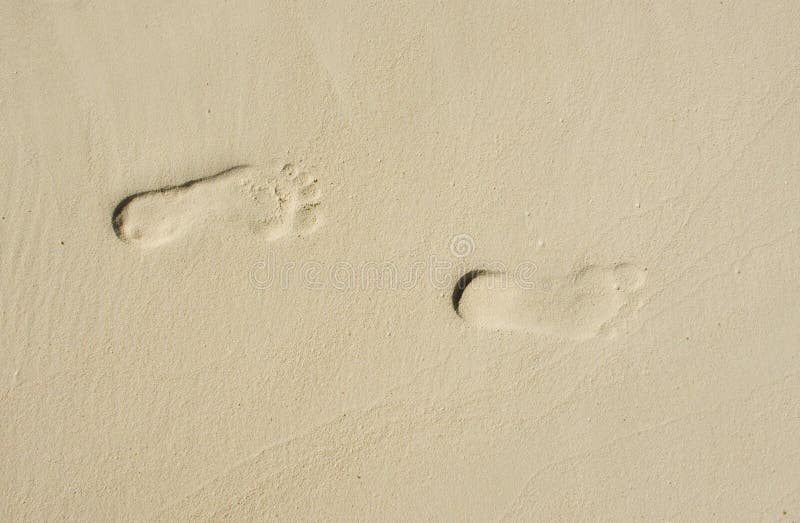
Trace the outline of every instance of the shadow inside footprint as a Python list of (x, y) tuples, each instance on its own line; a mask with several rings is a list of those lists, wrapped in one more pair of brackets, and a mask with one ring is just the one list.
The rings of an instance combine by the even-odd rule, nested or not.
[(460, 316), (459, 309), (460, 302), (466, 288), (475, 278), (488, 273), (488, 271), (479, 269), (470, 271), (465, 274), (457, 281), (452, 294), (452, 305), (455, 312)]

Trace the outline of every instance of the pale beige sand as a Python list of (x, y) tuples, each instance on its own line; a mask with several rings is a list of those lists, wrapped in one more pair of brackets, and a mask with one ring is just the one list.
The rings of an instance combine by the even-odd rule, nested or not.
[[(791, 0), (686, 2), (598, 1), (462, 2), (0, 0), (0, 521), (364, 520), (687, 521), (800, 521), (800, 3)], [(453, 288), (464, 274), (477, 276), (461, 288)]]

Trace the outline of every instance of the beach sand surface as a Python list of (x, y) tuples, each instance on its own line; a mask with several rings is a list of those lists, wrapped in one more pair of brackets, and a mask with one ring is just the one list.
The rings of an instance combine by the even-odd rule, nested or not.
[(790, 0), (473, 2), (0, 0), (0, 521), (424, 521), (800, 521), (800, 4)]

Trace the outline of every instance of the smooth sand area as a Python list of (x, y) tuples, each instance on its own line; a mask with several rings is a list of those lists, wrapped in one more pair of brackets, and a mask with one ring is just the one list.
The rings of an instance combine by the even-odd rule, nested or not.
[(573, 521), (800, 522), (800, 3), (792, 0), (684, 1), (330, 1), (0, 0), (0, 521)]

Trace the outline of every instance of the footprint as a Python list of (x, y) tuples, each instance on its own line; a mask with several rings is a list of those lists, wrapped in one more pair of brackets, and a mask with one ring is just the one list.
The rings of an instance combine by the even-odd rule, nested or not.
[(131, 195), (118, 204), (112, 215), (112, 224), (117, 237), (121, 240), (145, 248), (163, 245), (194, 231), (200, 233), (215, 229), (232, 231), (246, 230), (273, 240), (293, 233), (302, 236), (308, 235), (320, 225), (319, 198), (317, 180), (300, 171), (292, 164), (286, 164), (279, 172), (272, 174), (265, 170), (249, 166), (238, 166), (212, 176), (191, 181), (179, 186), (172, 186)]
[(509, 279), (508, 274), (477, 270), (469, 272), (460, 279), (453, 292), (453, 307), (464, 320), (480, 328), (533, 332), (573, 340), (587, 340), (603, 334), (609, 337), (613, 336), (617, 327), (641, 306), (637, 293), (645, 283), (645, 271), (627, 262), (610, 266), (587, 266), (561, 279), (541, 282), (538, 286), (525, 288)]

